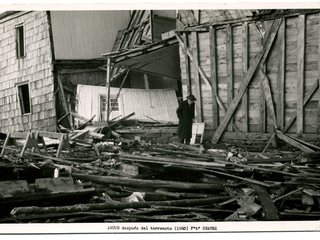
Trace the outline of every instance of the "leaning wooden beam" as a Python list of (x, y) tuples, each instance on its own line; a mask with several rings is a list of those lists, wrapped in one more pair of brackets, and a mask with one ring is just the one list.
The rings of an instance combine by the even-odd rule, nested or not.
[(130, 71), (131, 70), (127, 70), (126, 73), (126, 75), (124, 77), (120, 86), (117, 94), (115, 98), (114, 102), (111, 107), (110, 112), (110, 114), (113, 110), (118, 100), (118, 98), (122, 89), (123, 85), (125, 82)]
[(267, 39), (263, 51), (259, 54), (258, 55), (255, 61), (250, 67), (248, 70), (247, 74), (242, 83), (238, 91), (238, 94), (234, 97), (232, 102), (229, 107), (225, 115), (218, 128), (214, 134), (212, 138), (212, 143), (217, 143), (219, 140), (224, 130), (233, 114), (237, 107), (253, 76), (256, 70), (259, 65), (264, 63), (265, 62), (270, 50), (278, 30), (281, 23), (282, 19), (278, 19), (276, 20), (275, 20)]
[(277, 136), (277, 137), (291, 145), (303, 151), (308, 153), (312, 153), (315, 152), (315, 151), (300, 143), (290, 137), (286, 135), (282, 132), (278, 130), (276, 130)]
[(320, 150), (320, 147), (313, 144), (309, 143), (305, 141), (292, 136), (290, 136), (290, 138), (296, 141), (309, 147), (312, 148)]
[(282, 199), (294, 194), (303, 190), (303, 188), (301, 187), (288, 193), (274, 199), (273, 198), (273, 202), (275, 202)]
[[(68, 110), (66, 99), (65, 97), (63, 85), (60, 78), (59, 73), (57, 74), (58, 76), (58, 83), (61, 94), (62, 103), (66, 113), (69, 113), (69, 108)], [(70, 114), (67, 114), (71, 129), (73, 129), (73, 127), (72, 118)]]
[(262, 79), (262, 82), (264, 93), (265, 98), (269, 112), (269, 114), (271, 118), (272, 123), (275, 129), (276, 127), (277, 129), (277, 120), (276, 118), (274, 105), (272, 97), (271, 90), (268, 77), (262, 68), (260, 66), (260, 71)]
[(136, 208), (149, 208), (154, 205), (161, 206), (198, 206), (210, 204), (217, 203), (230, 199), (230, 197), (222, 196), (224, 197), (218, 197), (195, 199), (174, 200), (170, 201), (156, 201), (142, 202), (120, 203), (101, 203), (83, 204), (71, 205), (67, 206), (49, 207), (39, 207), (35, 206), (19, 207), (14, 208), (11, 212), (11, 215), (30, 214), (36, 214), (59, 213), (63, 213), (78, 212), (80, 211), (85, 212), (93, 210), (119, 209)]
[(112, 127), (116, 125), (117, 124), (122, 123), (120, 122), (124, 121), (129, 118), (135, 115), (135, 112), (132, 113), (120, 119), (115, 122), (110, 123), (109, 126), (110, 127)]
[(82, 174), (73, 173), (72, 176), (77, 179), (85, 180), (90, 181), (97, 183), (104, 184), (113, 184), (126, 186), (130, 186), (146, 188), (164, 188), (190, 190), (210, 190), (219, 191), (223, 190), (223, 185), (219, 184), (199, 183), (191, 183), (174, 181), (152, 180), (147, 180), (127, 178), (120, 177), (98, 176)]
[(226, 173), (219, 171), (211, 170), (207, 170), (207, 172), (209, 172), (219, 175), (221, 175), (233, 178), (244, 181), (245, 182), (249, 183), (253, 183), (263, 186), (267, 187), (271, 187), (272, 186), (264, 182), (259, 181), (254, 179), (248, 178), (240, 177), (236, 175)]
[[(316, 81), (309, 92), (308, 92), (304, 98), (303, 102), (303, 106), (307, 105), (306, 104), (316, 91), (319, 85), (319, 79), (316, 80)], [(295, 112), (291, 115), (290, 119), (286, 125), (283, 130), (283, 132), (286, 132), (290, 127), (295, 120), (297, 116), (297, 112)]]

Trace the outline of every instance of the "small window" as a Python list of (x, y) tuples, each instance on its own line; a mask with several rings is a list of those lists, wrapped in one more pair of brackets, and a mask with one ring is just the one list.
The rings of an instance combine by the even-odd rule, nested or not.
[[(117, 99), (113, 98), (110, 98), (109, 101), (109, 109), (110, 111), (113, 105), (114, 104), (115, 104), (113, 110), (114, 111), (119, 111), (119, 107)], [(101, 96), (101, 111), (105, 111), (107, 110), (106, 103), (107, 105), (107, 100), (105, 96)]]
[(119, 111), (119, 108), (117, 99), (111, 98), (110, 99), (110, 109), (111, 111), (111, 107), (114, 105), (113, 111)]
[(21, 115), (27, 114), (31, 113), (30, 94), (29, 96), (29, 84), (18, 85), (18, 96), (20, 105)]
[(20, 58), (21, 58), (25, 56), (25, 48), (24, 33), (24, 29), (23, 25), (21, 25), (16, 27), (16, 37), (17, 57)]

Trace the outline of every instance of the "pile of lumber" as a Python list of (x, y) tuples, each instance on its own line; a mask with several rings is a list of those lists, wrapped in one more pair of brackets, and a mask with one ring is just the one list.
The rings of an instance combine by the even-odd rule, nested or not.
[[(77, 202), (62, 204), (47, 200), (41, 204), (23, 205), (14, 198), (22, 197), (19, 191), (11, 195), (10, 213), (1, 217), (0, 222), (148, 222), (247, 221), (315, 220), (320, 220), (320, 156), (319, 152), (285, 151), (269, 149), (262, 154), (258, 152), (249, 152), (245, 149), (230, 145), (220, 144), (208, 146), (190, 146), (174, 142), (167, 144), (154, 144), (142, 141), (102, 141), (94, 146), (71, 145), (71, 152), (65, 152), (59, 157), (54, 157), (53, 152), (41, 153), (26, 152), (22, 160), (16, 150), (0, 156), (1, 168), (25, 174), (32, 168), (34, 178), (39, 177), (35, 173), (51, 172), (45, 177), (74, 179), (72, 183), (90, 187), (90, 200), (81, 199)], [(36, 183), (40, 181), (29, 177), (27, 181)], [(0, 202), (8, 202), (3, 195)], [(77, 139), (69, 135), (70, 142)], [(52, 196), (53, 192), (47, 191), (48, 196)], [(36, 190), (39, 186), (32, 185)]]

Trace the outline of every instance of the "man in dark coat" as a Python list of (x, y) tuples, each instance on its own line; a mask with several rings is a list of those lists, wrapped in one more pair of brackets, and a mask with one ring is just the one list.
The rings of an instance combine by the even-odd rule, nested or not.
[(193, 120), (195, 117), (195, 103), (196, 99), (193, 95), (189, 95), (188, 97), (187, 95), (187, 100), (183, 101), (179, 106), (176, 112), (179, 119), (178, 129), (177, 134), (180, 139), (180, 143), (190, 144), (190, 140), (192, 135), (192, 128)]

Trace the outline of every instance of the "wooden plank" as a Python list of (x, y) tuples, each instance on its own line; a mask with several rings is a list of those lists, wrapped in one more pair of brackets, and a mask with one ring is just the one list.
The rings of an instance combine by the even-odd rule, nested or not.
[[(233, 87), (234, 83), (233, 76), (233, 39), (232, 29), (231, 25), (227, 25), (226, 30), (226, 54), (227, 74), (227, 102), (229, 108), (233, 98)], [(228, 131), (233, 131), (233, 122), (234, 120), (231, 116), (231, 118), (228, 125)]]
[(289, 137), (296, 141), (309, 147), (320, 150), (320, 147), (313, 144), (307, 142), (298, 138), (291, 136)]
[(298, 46), (297, 67), (297, 118), (297, 133), (299, 134), (303, 133), (304, 117), (303, 101), (304, 95), (304, 85), (305, 81), (304, 76), (305, 52), (305, 15), (301, 15), (297, 18), (299, 19), (298, 28)]
[[(66, 113), (69, 113), (69, 109), (68, 108), (64, 92), (63, 84), (62, 84), (59, 73), (57, 74), (58, 76), (58, 83), (62, 97), (62, 103)], [(73, 129), (73, 124), (71, 115), (69, 114), (68, 117), (68, 118), (70, 125), (71, 129)]]
[(239, 88), (238, 93), (234, 98), (226, 113), (217, 130), (214, 134), (212, 138), (212, 143), (217, 143), (235, 110), (243, 95), (246, 89), (252, 78), (252, 77), (260, 63), (264, 63), (268, 55), (276, 35), (279, 27), (281, 23), (282, 19), (279, 19), (275, 20), (273, 25), (267, 38), (265, 46), (263, 50), (260, 54), (257, 55), (256, 59), (253, 64), (252, 64), (248, 70), (247, 74)]
[(274, 105), (272, 97), (271, 90), (268, 77), (265, 72), (264, 72), (262, 68), (260, 68), (261, 78), (264, 92), (265, 98), (267, 105), (270, 117), (273, 124), (274, 128), (277, 128), (277, 122), (275, 112)]
[(186, 47), (183, 51), (185, 55), (185, 64), (186, 78), (187, 92), (188, 96), (190, 94), (192, 94), (191, 82), (190, 73), (190, 63), (187, 51), (188, 47), (188, 33), (184, 33), (183, 35), (183, 39)]
[[(319, 85), (319, 79), (317, 79), (315, 83), (310, 90), (306, 95), (304, 98), (303, 105), (304, 107), (308, 101), (316, 91), (318, 89)], [(286, 132), (290, 127), (296, 118), (297, 116), (297, 112), (293, 112), (293, 113), (290, 118), (290, 119), (286, 125), (283, 130), (283, 132)]]
[(196, 113), (196, 118), (197, 122), (203, 122), (203, 112), (202, 103), (201, 78), (199, 77), (199, 73), (197, 70), (198, 66), (200, 66), (199, 57), (198, 38), (198, 33), (196, 32), (192, 32), (191, 34), (192, 38), (192, 42), (193, 64), (193, 68), (195, 69), (194, 74), (194, 81), (196, 92), (196, 97), (198, 101), (197, 101), (195, 105), (197, 114)]
[(277, 131), (276, 129), (277, 137), (291, 145), (303, 151), (308, 153), (312, 153), (315, 152), (315, 151), (300, 143), (294, 140), (290, 137), (286, 135), (282, 132), (278, 130)]
[[(266, 98), (264, 88), (263, 80), (261, 77), (260, 82), (260, 121), (260, 132), (262, 133), (266, 132), (267, 117), (266, 104)], [(270, 29), (272, 26), (272, 22), (268, 21), (267, 21), (265, 22), (264, 22), (263, 26), (266, 32), (270, 31)], [(262, 67), (264, 72), (268, 71), (267, 70), (266, 67), (266, 63), (264, 63)], [(265, 43), (266, 39), (267, 38), (263, 38), (262, 40), (263, 44)]]
[(259, 128), (261, 133), (264, 133), (266, 129), (266, 105), (265, 94), (263, 89), (264, 89), (262, 81), (262, 79), (261, 78), (260, 85), (260, 98), (259, 117)]
[(285, 96), (285, 91), (284, 93), (285, 85), (285, 50), (286, 46), (285, 29), (285, 18), (280, 26), (278, 33), (279, 41), (280, 46), (278, 54), (278, 62), (277, 83), (277, 123), (278, 129), (283, 130), (284, 128), (285, 118), (284, 114)]
[(75, 173), (71, 175), (77, 179), (81, 179), (103, 184), (114, 184), (119, 185), (137, 187), (144, 188), (159, 188), (170, 189), (193, 190), (215, 190), (219, 191), (224, 189), (222, 184), (204, 183), (193, 183), (174, 181), (157, 180), (141, 179), (136, 179), (124, 177), (105, 176), (93, 175), (90, 176), (85, 174), (77, 174)]
[[(248, 24), (247, 22), (242, 25), (242, 78), (243, 80), (247, 72), (249, 64), (249, 50), (248, 52), (249, 34)], [(248, 93), (247, 89), (246, 89), (243, 95), (242, 100), (242, 107), (243, 117), (242, 128), (243, 132), (248, 132), (249, 128), (248, 127), (249, 120), (248, 109)]]
[(111, 60), (112, 59), (108, 58), (107, 63), (107, 69), (106, 74), (107, 74), (106, 78), (106, 82), (107, 94), (108, 92), (107, 97), (107, 104), (106, 108), (107, 116), (107, 122), (109, 122), (110, 112), (110, 83), (111, 66)]
[(278, 211), (274, 204), (274, 203), (269, 194), (265, 188), (265, 187), (257, 185), (252, 183), (251, 186), (256, 192), (259, 200), (260, 201), (263, 208), (263, 210), (265, 214), (265, 218), (268, 220), (278, 220)]
[(210, 49), (210, 57), (211, 77), (211, 82), (212, 102), (212, 120), (213, 118), (212, 127), (214, 132), (218, 127), (219, 121), (219, 112), (217, 98), (218, 93), (217, 92), (217, 84), (218, 80), (217, 71), (217, 61), (216, 40), (216, 32), (214, 28), (210, 27), (209, 33)]

